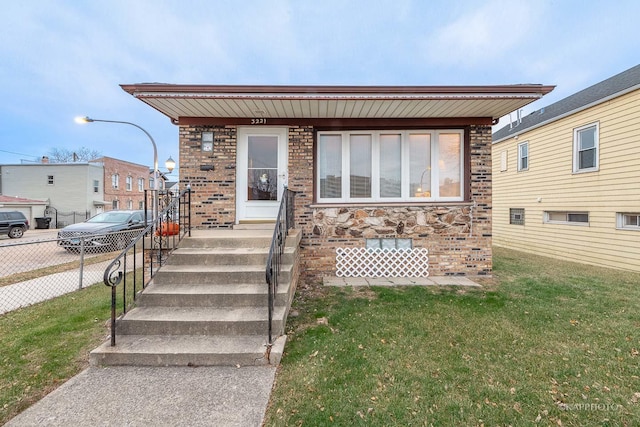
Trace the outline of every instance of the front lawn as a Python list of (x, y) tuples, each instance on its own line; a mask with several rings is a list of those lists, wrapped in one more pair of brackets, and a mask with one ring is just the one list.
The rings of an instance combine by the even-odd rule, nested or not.
[(565, 262), (494, 248), (494, 279), (481, 289), (457, 288), (330, 288), (299, 290), (288, 324), (288, 340), (267, 415), (266, 426), (323, 425), (363, 426), (456, 425), (485, 426), (506, 425), (634, 425), (640, 417), (640, 275)]

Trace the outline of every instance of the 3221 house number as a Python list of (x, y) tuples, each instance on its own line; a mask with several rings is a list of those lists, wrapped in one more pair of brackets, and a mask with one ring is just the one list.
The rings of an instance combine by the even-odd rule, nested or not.
[(267, 124), (267, 119), (265, 118), (252, 118), (250, 122), (252, 126), (253, 125), (263, 125)]

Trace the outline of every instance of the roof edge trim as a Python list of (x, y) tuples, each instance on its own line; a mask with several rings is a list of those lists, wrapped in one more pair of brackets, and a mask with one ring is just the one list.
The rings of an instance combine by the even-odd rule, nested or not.
[(640, 83), (624, 90), (620, 91), (598, 100), (566, 112), (560, 115), (556, 116), (532, 126), (528, 127), (513, 133), (498, 140), (492, 142), (492, 145), (497, 144), (506, 140), (510, 139), (548, 124), (559, 120), (595, 106), (634, 91), (640, 89)]

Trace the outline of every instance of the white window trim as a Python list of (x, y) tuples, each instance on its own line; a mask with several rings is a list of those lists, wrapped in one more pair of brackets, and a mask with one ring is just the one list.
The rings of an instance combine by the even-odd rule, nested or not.
[(504, 172), (508, 170), (508, 152), (509, 151), (505, 150), (501, 152), (500, 169), (501, 172)]
[[(341, 182), (343, 198), (320, 198), (320, 192), (321, 182), (320, 177), (316, 175), (316, 191), (318, 203), (374, 203), (415, 202), (431, 202), (464, 201), (465, 176), (464, 161), (464, 131), (460, 129), (425, 130), (417, 129), (413, 130), (388, 130), (380, 131), (364, 130), (324, 131), (318, 132), (318, 140), (323, 135), (340, 135), (342, 144), (342, 178)], [(351, 198), (347, 196), (349, 189), (350, 165), (350, 140), (349, 135), (359, 135), (368, 134), (373, 135), (371, 144), (372, 154), (371, 198)], [(438, 164), (438, 143), (440, 134), (456, 133), (460, 135), (460, 197), (439, 197), (439, 169), (432, 166)], [(408, 142), (410, 134), (431, 134), (431, 168), (430, 172), (431, 184), (431, 197), (416, 197), (409, 194), (410, 171), (409, 166), (409, 146)], [(388, 135), (397, 134), (401, 136), (401, 197), (380, 197), (380, 135)], [(321, 173), (318, 166), (317, 174)]]
[[(524, 142), (519, 143), (517, 147), (518, 152), (517, 159), (517, 171), (527, 171), (529, 168), (529, 158), (530, 160), (529, 151), (529, 145), (528, 141), (524, 141)], [(523, 160), (522, 151), (522, 147), (523, 147), (526, 146), (527, 148), (527, 167), (525, 168), (522, 167), (522, 158)]]
[(125, 181), (126, 183), (125, 185), (126, 191), (132, 191), (133, 185), (133, 177), (131, 176), (127, 176)]
[(115, 189), (119, 189), (119, 175), (117, 174), (113, 174), (112, 177), (112, 188)]
[[(577, 226), (589, 226), (590, 222), (590, 216), (588, 211), (573, 211), (555, 210), (553, 211), (544, 211), (543, 219), (545, 224), (557, 224)], [(565, 220), (566, 221), (552, 220), (550, 218), (550, 213), (563, 213), (567, 215), (567, 219), (569, 214), (581, 214), (581, 215), (585, 214), (589, 217), (587, 222), (580, 222)]]
[(143, 192), (144, 190), (144, 178), (138, 178), (138, 190), (139, 192)]
[(624, 216), (640, 216), (640, 212), (617, 212), (616, 215), (616, 228), (620, 230), (630, 231), (640, 231), (640, 225), (636, 226), (630, 225), (625, 225)]
[[(573, 173), (577, 174), (582, 173), (594, 172), (599, 170), (599, 156), (600, 152), (599, 145), (599, 122), (594, 122), (574, 129), (573, 134)], [(579, 166), (579, 132), (595, 126), (594, 148), (595, 150), (595, 167), (580, 169)]]

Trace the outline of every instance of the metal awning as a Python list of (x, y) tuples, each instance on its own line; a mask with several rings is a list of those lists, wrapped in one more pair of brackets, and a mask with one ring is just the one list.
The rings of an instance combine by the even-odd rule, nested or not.
[(484, 118), (497, 119), (538, 99), (553, 90), (554, 86), (545, 86), (536, 84), (491, 86), (251, 86), (183, 85), (145, 83), (121, 86), (124, 90), (167, 116), (177, 125), (181, 118), (267, 118), (290, 119), (395, 119), (437, 118)]

